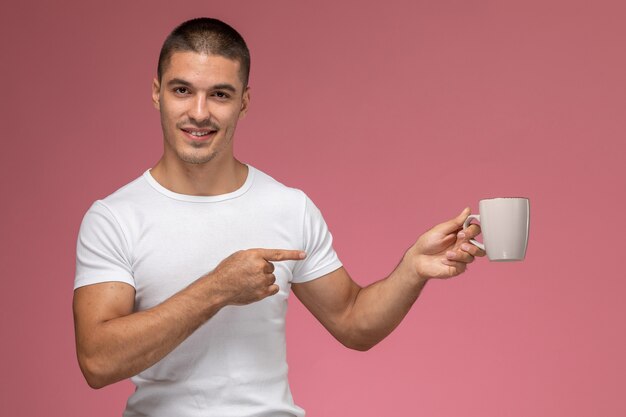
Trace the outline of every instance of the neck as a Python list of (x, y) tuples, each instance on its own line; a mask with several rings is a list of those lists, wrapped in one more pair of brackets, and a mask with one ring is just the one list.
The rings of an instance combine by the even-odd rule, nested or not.
[(248, 167), (234, 158), (224, 162), (215, 160), (202, 164), (170, 164), (163, 156), (150, 172), (154, 179), (164, 187), (176, 193), (197, 196), (213, 196), (225, 194), (236, 191), (245, 183), (248, 173)]

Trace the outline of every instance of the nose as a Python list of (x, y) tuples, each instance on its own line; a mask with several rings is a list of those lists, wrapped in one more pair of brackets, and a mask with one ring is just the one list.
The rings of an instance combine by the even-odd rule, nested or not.
[(209, 102), (204, 94), (198, 94), (192, 102), (191, 107), (188, 112), (188, 115), (191, 121), (197, 125), (201, 126), (204, 124), (208, 124), (211, 118), (211, 113), (210, 109)]

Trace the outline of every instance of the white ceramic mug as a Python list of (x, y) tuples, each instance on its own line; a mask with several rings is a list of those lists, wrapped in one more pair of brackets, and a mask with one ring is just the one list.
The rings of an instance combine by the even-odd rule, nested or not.
[(470, 225), (472, 219), (479, 220), (484, 244), (472, 239), (471, 243), (486, 251), (489, 261), (522, 261), (525, 257), (528, 240), (530, 213), (529, 200), (525, 198), (494, 198), (481, 200), (479, 204), (479, 214), (469, 216), (464, 223), (463, 230)]

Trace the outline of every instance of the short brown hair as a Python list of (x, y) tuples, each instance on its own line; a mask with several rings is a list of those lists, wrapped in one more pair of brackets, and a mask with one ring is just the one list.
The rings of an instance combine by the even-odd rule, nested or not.
[(233, 28), (220, 20), (204, 17), (189, 20), (181, 24), (172, 31), (166, 39), (161, 49), (158, 63), (157, 74), (160, 82), (173, 53), (187, 51), (217, 55), (238, 61), (240, 65), (240, 76), (245, 88), (248, 83), (250, 67), (250, 54), (243, 37)]

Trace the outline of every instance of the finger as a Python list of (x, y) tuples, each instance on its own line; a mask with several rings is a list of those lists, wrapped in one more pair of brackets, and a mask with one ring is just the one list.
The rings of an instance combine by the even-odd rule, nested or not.
[(464, 251), (470, 254), (475, 257), (481, 257), (486, 255), (485, 251), (473, 244), (467, 243), (463, 243), (460, 248)]
[(459, 262), (452, 261), (444, 258), (441, 262), (445, 265), (449, 267), (453, 268), (453, 273), (450, 275), (458, 275), (462, 273), (466, 270), (467, 266), (467, 264)]
[(459, 215), (454, 218), (447, 221), (438, 225), (439, 231), (446, 235), (448, 234), (455, 233), (462, 228), (463, 224), (471, 212), (469, 207), (466, 207)]
[(457, 240), (457, 236), (454, 234), (448, 234), (442, 238), (441, 241), (441, 245), (444, 247), (448, 247), (455, 244)]
[(469, 225), (467, 229), (463, 230), (464, 236), (465, 239), (470, 240), (468, 239), (473, 239), (481, 233), (481, 229), (479, 225), (473, 223)]
[(452, 261), (468, 264), (474, 261), (474, 255), (473, 257), (470, 253), (463, 251), (450, 251), (446, 252), (446, 259)]
[(268, 287), (268, 296), (270, 296), (274, 295), (278, 293), (280, 289), (278, 285), (274, 284)]
[(276, 282), (276, 278), (274, 274), (266, 274), (267, 284), (269, 286), (270, 286)]
[(263, 272), (268, 274), (272, 274), (274, 272), (275, 268), (275, 267), (271, 262), (265, 261), (265, 265), (263, 269)]
[(276, 249), (257, 249), (262, 258), (268, 261), (277, 261), (298, 260), (303, 260), (306, 256), (306, 252), (298, 250)]

